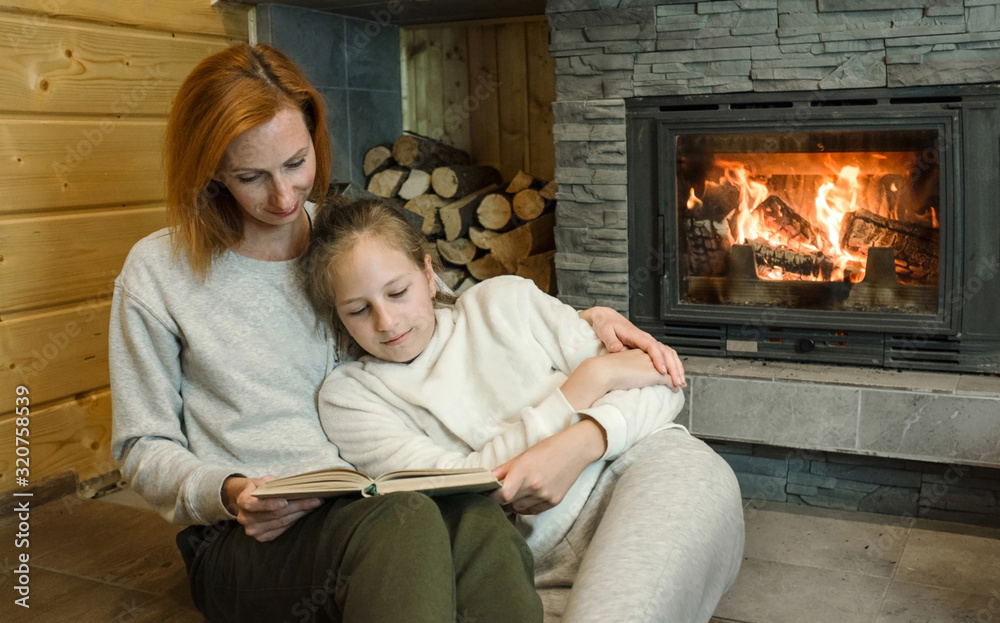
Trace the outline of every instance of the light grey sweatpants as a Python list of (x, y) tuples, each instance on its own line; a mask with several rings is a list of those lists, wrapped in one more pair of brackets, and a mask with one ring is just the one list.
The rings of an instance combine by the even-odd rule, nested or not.
[(553, 549), (535, 558), (536, 584), (545, 606), (545, 623), (641, 623), (701, 623), (708, 622), (720, 598), (734, 582), (742, 559), (745, 532), (739, 486), (729, 465), (704, 443), (680, 429), (667, 429), (649, 436), (605, 467), (591, 495), (566, 538)]

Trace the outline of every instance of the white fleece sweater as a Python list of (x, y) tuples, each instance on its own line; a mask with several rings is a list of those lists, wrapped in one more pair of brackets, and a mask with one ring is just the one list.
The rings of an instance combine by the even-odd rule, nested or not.
[[(605, 351), (590, 326), (569, 306), (540, 291), (530, 280), (508, 275), (484, 281), (463, 294), (453, 309), (437, 309), (437, 328), (426, 349), (409, 364), (392, 363), (365, 356), (360, 361), (338, 366), (326, 379), (319, 396), (320, 419), (328, 437), (337, 441), (342, 457), (373, 476), (397, 469), (476, 467), (493, 468), (580, 419), (558, 388), (582, 361)], [(609, 393), (583, 412), (600, 423), (608, 435), (604, 460), (611, 460), (653, 431), (667, 427), (683, 428), (671, 422), (683, 405), (684, 395), (661, 386)], [(562, 540), (590, 493), (603, 464), (600, 460), (586, 469), (560, 505), (534, 518), (521, 518), (520, 525), (532, 550), (538, 555)]]

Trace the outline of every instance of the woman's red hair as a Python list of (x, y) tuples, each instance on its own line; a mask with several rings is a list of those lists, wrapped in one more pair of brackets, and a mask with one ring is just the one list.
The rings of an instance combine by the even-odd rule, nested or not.
[(243, 239), (243, 220), (241, 208), (223, 185), (212, 179), (229, 144), (243, 132), (268, 122), (283, 108), (300, 109), (313, 141), (316, 159), (316, 174), (310, 198), (320, 204), (325, 198), (330, 176), (331, 150), (322, 97), (286, 55), (267, 45), (236, 45), (204, 59), (184, 80), (174, 101), (168, 121), (165, 144), (168, 219), (173, 228), (174, 251), (185, 250), (193, 273), (203, 277), (208, 273), (213, 258), (228, 248), (236, 247)]

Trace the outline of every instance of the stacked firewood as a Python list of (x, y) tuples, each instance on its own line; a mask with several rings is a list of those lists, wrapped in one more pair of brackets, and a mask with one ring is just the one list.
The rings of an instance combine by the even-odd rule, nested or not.
[(556, 183), (537, 179), (522, 170), (505, 183), (496, 168), (472, 163), (468, 153), (435, 140), (414, 134), (403, 134), (394, 143), (374, 146), (364, 156), (363, 171), (367, 180), (367, 191), (388, 201), (425, 235), (427, 252), (440, 261), (439, 276), (458, 294), (482, 280), (504, 274), (514, 274), (532, 279), (544, 292), (555, 293), (554, 264), (554, 218)]

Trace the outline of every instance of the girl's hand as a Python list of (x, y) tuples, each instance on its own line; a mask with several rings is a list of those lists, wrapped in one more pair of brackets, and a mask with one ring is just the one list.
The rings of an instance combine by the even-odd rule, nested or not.
[(655, 368), (649, 356), (641, 350), (629, 349), (592, 358), (587, 362), (594, 368), (595, 372), (600, 378), (604, 378), (607, 391), (636, 389), (657, 385), (664, 385), (671, 387), (674, 391), (678, 391), (671, 376), (661, 373)]
[(635, 348), (647, 353), (657, 371), (670, 376), (675, 391), (686, 386), (683, 366), (676, 352), (671, 348), (658, 342), (648, 333), (639, 329), (617, 311), (606, 307), (595, 307), (579, 312), (579, 316), (588, 322), (610, 353), (616, 353), (626, 348)]
[(246, 478), (233, 476), (226, 479), (223, 486), (223, 501), (229, 511), (237, 516), (237, 521), (244, 526), (246, 534), (261, 542), (271, 541), (279, 536), (298, 519), (322, 504), (322, 499), (316, 498), (289, 500), (281, 498), (258, 499), (251, 494), (263, 483), (274, 479), (273, 475), (261, 478)]
[(537, 514), (556, 506), (563, 498), (585, 468), (603, 456), (606, 446), (603, 428), (592, 419), (588, 418), (540, 442), (493, 470), (494, 476), (503, 481), (503, 487), (492, 494), (493, 499), (506, 508), (518, 513), (530, 515)]

